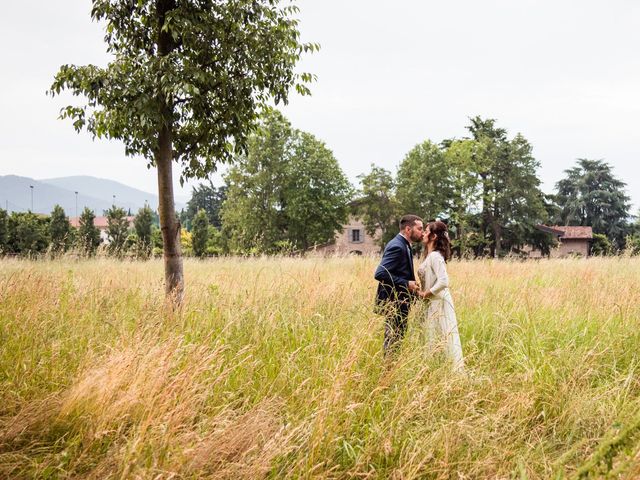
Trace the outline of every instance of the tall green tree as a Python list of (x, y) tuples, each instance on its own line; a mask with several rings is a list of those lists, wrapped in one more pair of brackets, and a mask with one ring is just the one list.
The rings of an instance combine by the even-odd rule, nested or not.
[(192, 234), (192, 246), (194, 255), (199, 258), (204, 257), (207, 253), (207, 245), (209, 238), (209, 222), (207, 213), (204, 209), (200, 209), (193, 219), (191, 234)]
[(30, 257), (45, 253), (49, 245), (49, 221), (47, 217), (30, 212), (12, 212), (7, 221), (7, 253), (12, 253)]
[(107, 224), (107, 229), (106, 231), (109, 242), (107, 246), (107, 252), (111, 255), (117, 257), (122, 257), (125, 253), (125, 245), (127, 241), (129, 230), (129, 222), (125, 210), (114, 205), (106, 212)]
[(396, 187), (393, 175), (390, 171), (372, 164), (370, 173), (358, 175), (360, 183), (360, 190), (354, 204), (355, 214), (361, 217), (369, 236), (375, 237), (379, 232), (379, 236), (376, 241), (382, 247), (397, 234), (399, 219), (401, 215), (399, 204), (396, 198)]
[(565, 177), (556, 184), (557, 192), (556, 196), (560, 211), (559, 222), (565, 225), (573, 225), (592, 226), (594, 233), (606, 235), (616, 248), (623, 248), (625, 236), (628, 232), (628, 219), (630, 215), (630, 199), (625, 192), (626, 184), (614, 176), (611, 166), (602, 160), (583, 159), (578, 159), (575, 166), (565, 171)]
[(536, 173), (540, 163), (533, 157), (531, 144), (519, 133), (512, 140), (508, 139), (506, 130), (495, 126), (495, 120), (473, 117), (468, 128), (477, 144), (474, 156), (474, 167), (480, 180), (481, 192), (481, 225), (482, 235), (487, 241), (492, 256), (500, 256), (504, 247), (509, 248), (524, 245), (535, 235), (535, 224), (544, 223), (547, 219), (543, 193), (540, 188), (540, 180)]
[(628, 228), (628, 233), (625, 239), (625, 251), (633, 255), (640, 255), (640, 210), (634, 217), (634, 220), (629, 229)]
[(444, 152), (439, 146), (428, 140), (411, 149), (400, 164), (396, 178), (397, 199), (403, 212), (418, 214), (426, 219), (433, 219), (443, 217), (448, 217), (451, 206), (451, 200), (454, 191), (452, 178), (446, 164)]
[(310, 73), (296, 74), (294, 68), (302, 52), (315, 50), (317, 45), (300, 43), (295, 5), (272, 0), (92, 0), (92, 19), (106, 23), (105, 43), (113, 59), (106, 67), (63, 65), (49, 90), (55, 95), (66, 89), (87, 99), (86, 105), (65, 107), (61, 116), (71, 118), (77, 131), (86, 128), (93, 136), (122, 140), (127, 155), (145, 157), (158, 173), (160, 220), (164, 246), (166, 294), (180, 303), (183, 295), (184, 281), (180, 245), (180, 225), (175, 214), (172, 165), (175, 160), (182, 166), (181, 179), (204, 178), (215, 169), (217, 163), (229, 161), (246, 149), (248, 137), (256, 125), (259, 113), (273, 101), (286, 103), (291, 87), (303, 94), (309, 93), (306, 83), (312, 80)]
[(219, 229), (211, 225), (209, 226), (208, 239), (206, 249), (208, 255), (216, 256), (224, 254), (228, 249), (226, 245), (226, 241), (225, 237), (223, 237), (221, 229)]
[(291, 153), (287, 160), (285, 182), (283, 189), (286, 223), (286, 237), (296, 248), (305, 251), (312, 246), (324, 244), (334, 239), (335, 233), (346, 222), (348, 214), (348, 204), (352, 196), (353, 189), (334, 156), (324, 143), (309, 133), (296, 130), (293, 135)]
[(78, 233), (76, 239), (76, 244), (82, 254), (88, 257), (94, 256), (101, 242), (100, 231), (95, 225), (95, 213), (86, 206), (79, 217), (79, 222)]
[(71, 226), (63, 208), (59, 205), (55, 205), (50, 217), (49, 225), (50, 247), (53, 255), (57, 255), (66, 252), (73, 242)]
[(152, 248), (152, 229), (154, 221), (154, 213), (147, 204), (143, 208), (139, 209), (134, 219), (134, 227), (136, 235), (136, 243), (135, 247), (136, 251), (136, 256), (139, 258), (146, 259), (150, 256)]
[(286, 176), (286, 160), (289, 156), (291, 139), (293, 132), (290, 122), (279, 112), (275, 111), (265, 114), (260, 130), (250, 139), (247, 153), (239, 156), (234, 165), (226, 174), (227, 197), (222, 208), (223, 229), (229, 240), (228, 245), (231, 251), (240, 253), (257, 252), (274, 253), (278, 242), (283, 241), (286, 228), (286, 219), (284, 213), (286, 202), (283, 188)]
[(307, 133), (292, 129), (290, 123), (278, 112), (273, 112), (265, 117), (263, 126), (251, 140), (247, 154), (242, 156), (225, 177), (228, 187), (227, 196), (222, 213), (224, 230), (229, 236), (230, 250), (241, 252), (274, 253), (287, 249), (303, 249), (330, 241), (346, 219), (351, 188), (349, 183), (330, 150), (319, 140)]
[(0, 209), (0, 255), (6, 252), (7, 248), (8, 230), (8, 213), (5, 209)]
[[(495, 204), (503, 219), (501, 240), (506, 248), (520, 248), (526, 244), (537, 242), (543, 251), (548, 251), (547, 244), (541, 245), (536, 226), (549, 222), (547, 198), (540, 188), (541, 183), (537, 171), (541, 164), (533, 157), (531, 144), (519, 133), (509, 143), (509, 161), (505, 170), (504, 188), (500, 191), (501, 197)], [(499, 243), (496, 239), (496, 249)], [(548, 243), (552, 243), (550, 237)]]
[(209, 184), (201, 184), (193, 188), (191, 197), (186, 206), (185, 210), (181, 212), (180, 219), (184, 226), (190, 231), (192, 227), (191, 222), (200, 209), (204, 209), (207, 215), (209, 224), (217, 228), (221, 228), (221, 224), (220, 211), (223, 203), (226, 198), (226, 187), (224, 186), (217, 188), (210, 181)]
[(481, 208), (481, 200), (482, 196), (481, 181), (476, 163), (479, 144), (475, 140), (465, 139), (442, 142), (445, 148), (444, 154), (446, 167), (452, 187), (448, 214), (449, 220), (449, 229), (452, 240), (453, 250), (460, 256), (466, 256), (475, 252), (483, 243), (478, 234), (479, 217), (478, 213)]

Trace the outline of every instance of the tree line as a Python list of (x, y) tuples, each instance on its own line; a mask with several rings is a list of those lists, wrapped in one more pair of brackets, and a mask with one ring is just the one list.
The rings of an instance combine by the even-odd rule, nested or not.
[[(350, 214), (362, 218), (370, 235), (376, 235), (381, 247), (397, 233), (397, 221), (406, 212), (418, 213), (428, 220), (439, 218), (448, 223), (455, 254), (466, 257), (518, 255), (527, 244), (548, 253), (555, 243), (552, 236), (535, 228), (541, 224), (592, 226), (594, 233), (592, 249), (595, 254), (610, 254), (625, 250), (634, 253), (640, 253), (640, 224), (632, 219), (625, 183), (614, 176), (611, 166), (601, 160), (579, 159), (558, 183), (553, 194), (544, 194), (538, 174), (539, 162), (533, 157), (531, 144), (520, 133), (512, 137), (492, 119), (471, 118), (467, 137), (443, 140), (439, 144), (427, 139), (410, 150), (393, 173), (375, 165), (359, 177), (359, 188), (352, 187), (332, 153), (323, 142), (310, 133), (296, 129), (280, 112), (273, 110), (264, 115), (257, 131), (250, 137), (246, 151), (238, 155), (224, 178), (225, 184), (218, 188), (210, 182), (195, 187), (186, 208), (176, 214), (181, 223), (180, 245), (183, 254), (201, 257), (230, 254), (241, 255), (300, 253), (332, 241)], [(32, 256), (45, 253), (55, 256), (71, 251), (91, 258), (101, 247), (110, 257), (143, 259), (162, 254), (163, 243), (157, 213), (146, 206), (138, 211), (131, 226), (123, 209), (114, 206), (106, 212), (108, 243), (100, 247), (100, 233), (94, 224), (95, 213), (88, 209), (83, 210), (78, 228), (71, 227), (62, 207), (56, 206), (50, 216), (0, 211), (0, 250), (5, 253)]]
[(540, 164), (533, 156), (531, 143), (520, 133), (510, 139), (505, 129), (497, 127), (495, 120), (474, 117), (467, 128), (469, 136), (458, 139), (447, 139), (437, 144), (429, 140), (415, 146), (403, 159), (395, 174), (372, 164), (371, 171), (360, 176), (361, 190), (356, 202), (370, 235), (382, 231), (381, 244), (397, 233), (396, 222), (402, 212), (417, 212), (428, 219), (441, 218), (449, 224), (455, 253), (462, 256), (498, 256), (521, 253), (524, 246), (529, 244), (547, 254), (554, 243), (551, 236), (537, 229), (535, 225), (548, 224), (592, 227), (594, 234), (593, 253), (612, 253), (626, 249), (636, 253), (640, 244), (640, 226), (633, 222), (625, 183), (614, 176), (611, 166), (602, 160), (578, 159), (575, 166), (565, 171), (565, 177), (557, 183), (554, 194), (544, 194), (538, 172)]
[(536, 228), (540, 224), (592, 226), (594, 234), (592, 249), (595, 254), (610, 254), (621, 251), (640, 252), (640, 226), (631, 214), (625, 183), (615, 177), (610, 165), (601, 160), (579, 159), (558, 183), (554, 194), (543, 193), (538, 172), (540, 164), (533, 155), (530, 142), (521, 133), (512, 137), (492, 119), (471, 118), (466, 137), (435, 142), (427, 140), (410, 149), (394, 173), (372, 164), (370, 171), (359, 176), (359, 189), (350, 185), (330, 150), (311, 134), (297, 130), (277, 111), (264, 118), (260, 131), (252, 137), (246, 154), (239, 157), (220, 188), (205, 183), (195, 188), (186, 209), (180, 214), (181, 222), (208, 246), (209, 252), (248, 254), (299, 252), (331, 241), (351, 213), (363, 219), (368, 235), (376, 235), (381, 247), (397, 233), (397, 223), (402, 214), (409, 212), (424, 216), (428, 220), (440, 218), (449, 224), (454, 250), (458, 256), (500, 256), (522, 254), (525, 246), (532, 246), (548, 254), (555, 241), (550, 235)]
[(86, 206), (79, 218), (77, 227), (72, 226), (63, 208), (56, 205), (49, 216), (30, 212), (8, 212), (0, 208), (0, 254), (15, 255), (32, 258), (46, 255), (53, 258), (70, 253), (85, 257), (94, 257), (101, 247), (107, 255), (119, 258), (130, 257), (147, 260), (155, 252), (162, 251), (162, 243), (157, 214), (147, 205), (139, 210), (135, 216), (131, 225), (126, 211), (114, 205), (104, 213), (108, 222), (105, 231), (107, 242), (103, 245), (100, 229), (95, 225), (95, 213)]

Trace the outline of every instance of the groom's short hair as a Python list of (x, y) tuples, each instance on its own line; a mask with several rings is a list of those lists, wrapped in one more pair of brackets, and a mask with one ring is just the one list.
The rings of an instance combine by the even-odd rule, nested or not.
[(417, 221), (423, 222), (422, 218), (416, 215), (410, 214), (406, 215), (404, 215), (401, 219), (399, 224), (400, 230), (401, 231), (408, 227), (413, 227)]

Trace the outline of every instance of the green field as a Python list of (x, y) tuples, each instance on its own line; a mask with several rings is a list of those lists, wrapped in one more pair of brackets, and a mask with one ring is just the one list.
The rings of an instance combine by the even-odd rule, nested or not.
[(416, 307), (398, 362), (385, 365), (381, 353), (383, 319), (372, 314), (374, 258), (295, 259), (252, 259), (186, 260), (187, 294), (183, 311), (173, 314), (163, 306), (162, 262), (134, 263), (105, 260), (74, 262), (34, 262), (10, 260), (0, 261), (0, 478), (397, 478), (471, 479), (486, 478), (638, 478), (640, 474), (640, 385), (638, 378), (640, 339), (640, 258), (514, 262), (498, 261), (452, 262), (449, 267), (468, 375), (453, 374), (439, 352), (426, 350)]

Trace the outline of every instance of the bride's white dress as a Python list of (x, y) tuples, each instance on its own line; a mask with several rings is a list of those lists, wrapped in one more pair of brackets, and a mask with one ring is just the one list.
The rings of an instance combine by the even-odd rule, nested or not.
[(423, 291), (430, 290), (433, 295), (430, 299), (424, 314), (423, 322), (429, 346), (432, 349), (442, 344), (448, 357), (452, 361), (454, 370), (459, 371), (464, 369), (464, 361), (453, 300), (448, 287), (449, 281), (444, 258), (439, 251), (430, 252), (418, 268), (418, 274)]

